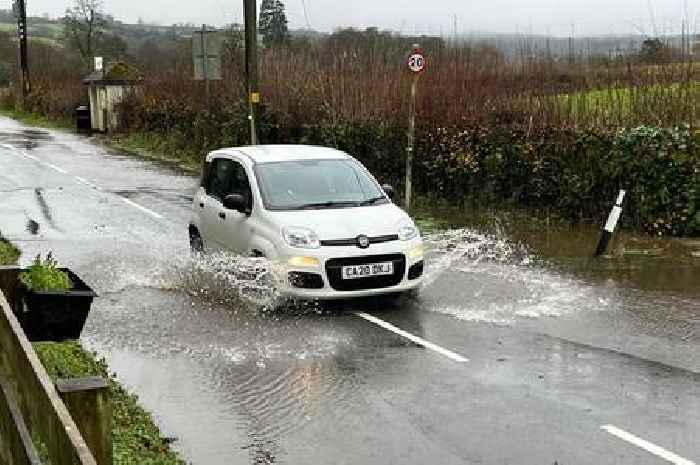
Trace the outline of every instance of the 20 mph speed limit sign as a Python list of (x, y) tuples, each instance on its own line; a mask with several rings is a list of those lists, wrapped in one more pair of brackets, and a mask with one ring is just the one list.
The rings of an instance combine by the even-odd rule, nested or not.
[(411, 71), (415, 73), (420, 73), (424, 71), (426, 66), (426, 58), (421, 52), (415, 51), (409, 56), (408, 61), (408, 66)]

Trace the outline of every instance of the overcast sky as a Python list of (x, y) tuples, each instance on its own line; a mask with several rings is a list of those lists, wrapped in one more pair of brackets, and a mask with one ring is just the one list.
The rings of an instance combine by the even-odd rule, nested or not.
[[(680, 32), (683, 19), (687, 19), (693, 32), (700, 33), (700, 0), (285, 0), (291, 28), (303, 28), (309, 25), (314, 29), (329, 31), (342, 26), (364, 27), (376, 26), (406, 33), (452, 34), (456, 29), (461, 35), (476, 32), (529, 33), (569, 36), (572, 30), (576, 36), (618, 34), (641, 32), (648, 35)], [(215, 25), (242, 21), (242, 0), (104, 0), (106, 10), (122, 21), (134, 22), (141, 18), (145, 21), (166, 25), (180, 22), (204, 23)], [(52, 16), (60, 16), (73, 0), (27, 0), (29, 13), (35, 15), (48, 13)], [(0, 0), (0, 4), (10, 4), (10, 0)]]

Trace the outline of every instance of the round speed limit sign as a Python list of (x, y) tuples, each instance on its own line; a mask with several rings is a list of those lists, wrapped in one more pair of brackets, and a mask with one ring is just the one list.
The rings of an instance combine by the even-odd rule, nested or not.
[(409, 68), (412, 72), (416, 73), (420, 73), (424, 71), (426, 66), (426, 58), (422, 53), (418, 52), (414, 52), (409, 56), (408, 63)]

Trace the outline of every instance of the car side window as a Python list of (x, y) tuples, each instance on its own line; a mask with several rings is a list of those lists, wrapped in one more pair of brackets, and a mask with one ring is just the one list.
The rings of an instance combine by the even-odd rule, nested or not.
[(228, 194), (240, 194), (246, 199), (248, 206), (252, 208), (252, 193), (249, 181), (244, 166), (238, 162), (227, 159), (215, 159), (210, 164), (207, 177), (205, 183), (205, 189), (208, 195), (222, 201)]
[(234, 169), (234, 162), (227, 159), (216, 159), (212, 161), (208, 174), (205, 189), (208, 195), (217, 199), (223, 202), (224, 197), (230, 193), (229, 188), (231, 176)]
[(249, 208), (252, 207), (252, 193), (249, 180), (244, 166), (237, 162), (233, 162), (233, 168), (229, 188), (229, 194), (240, 194), (245, 198)]

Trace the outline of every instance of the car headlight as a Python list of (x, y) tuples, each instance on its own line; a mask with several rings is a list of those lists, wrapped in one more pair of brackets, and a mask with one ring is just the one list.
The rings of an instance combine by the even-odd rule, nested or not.
[(295, 227), (283, 228), (283, 236), (286, 243), (292, 247), (307, 249), (317, 249), (321, 247), (320, 241), (315, 232), (307, 228)]
[(409, 221), (405, 221), (400, 224), (399, 229), (399, 240), (406, 241), (411, 240), (419, 236), (419, 232), (417, 228), (413, 223)]

